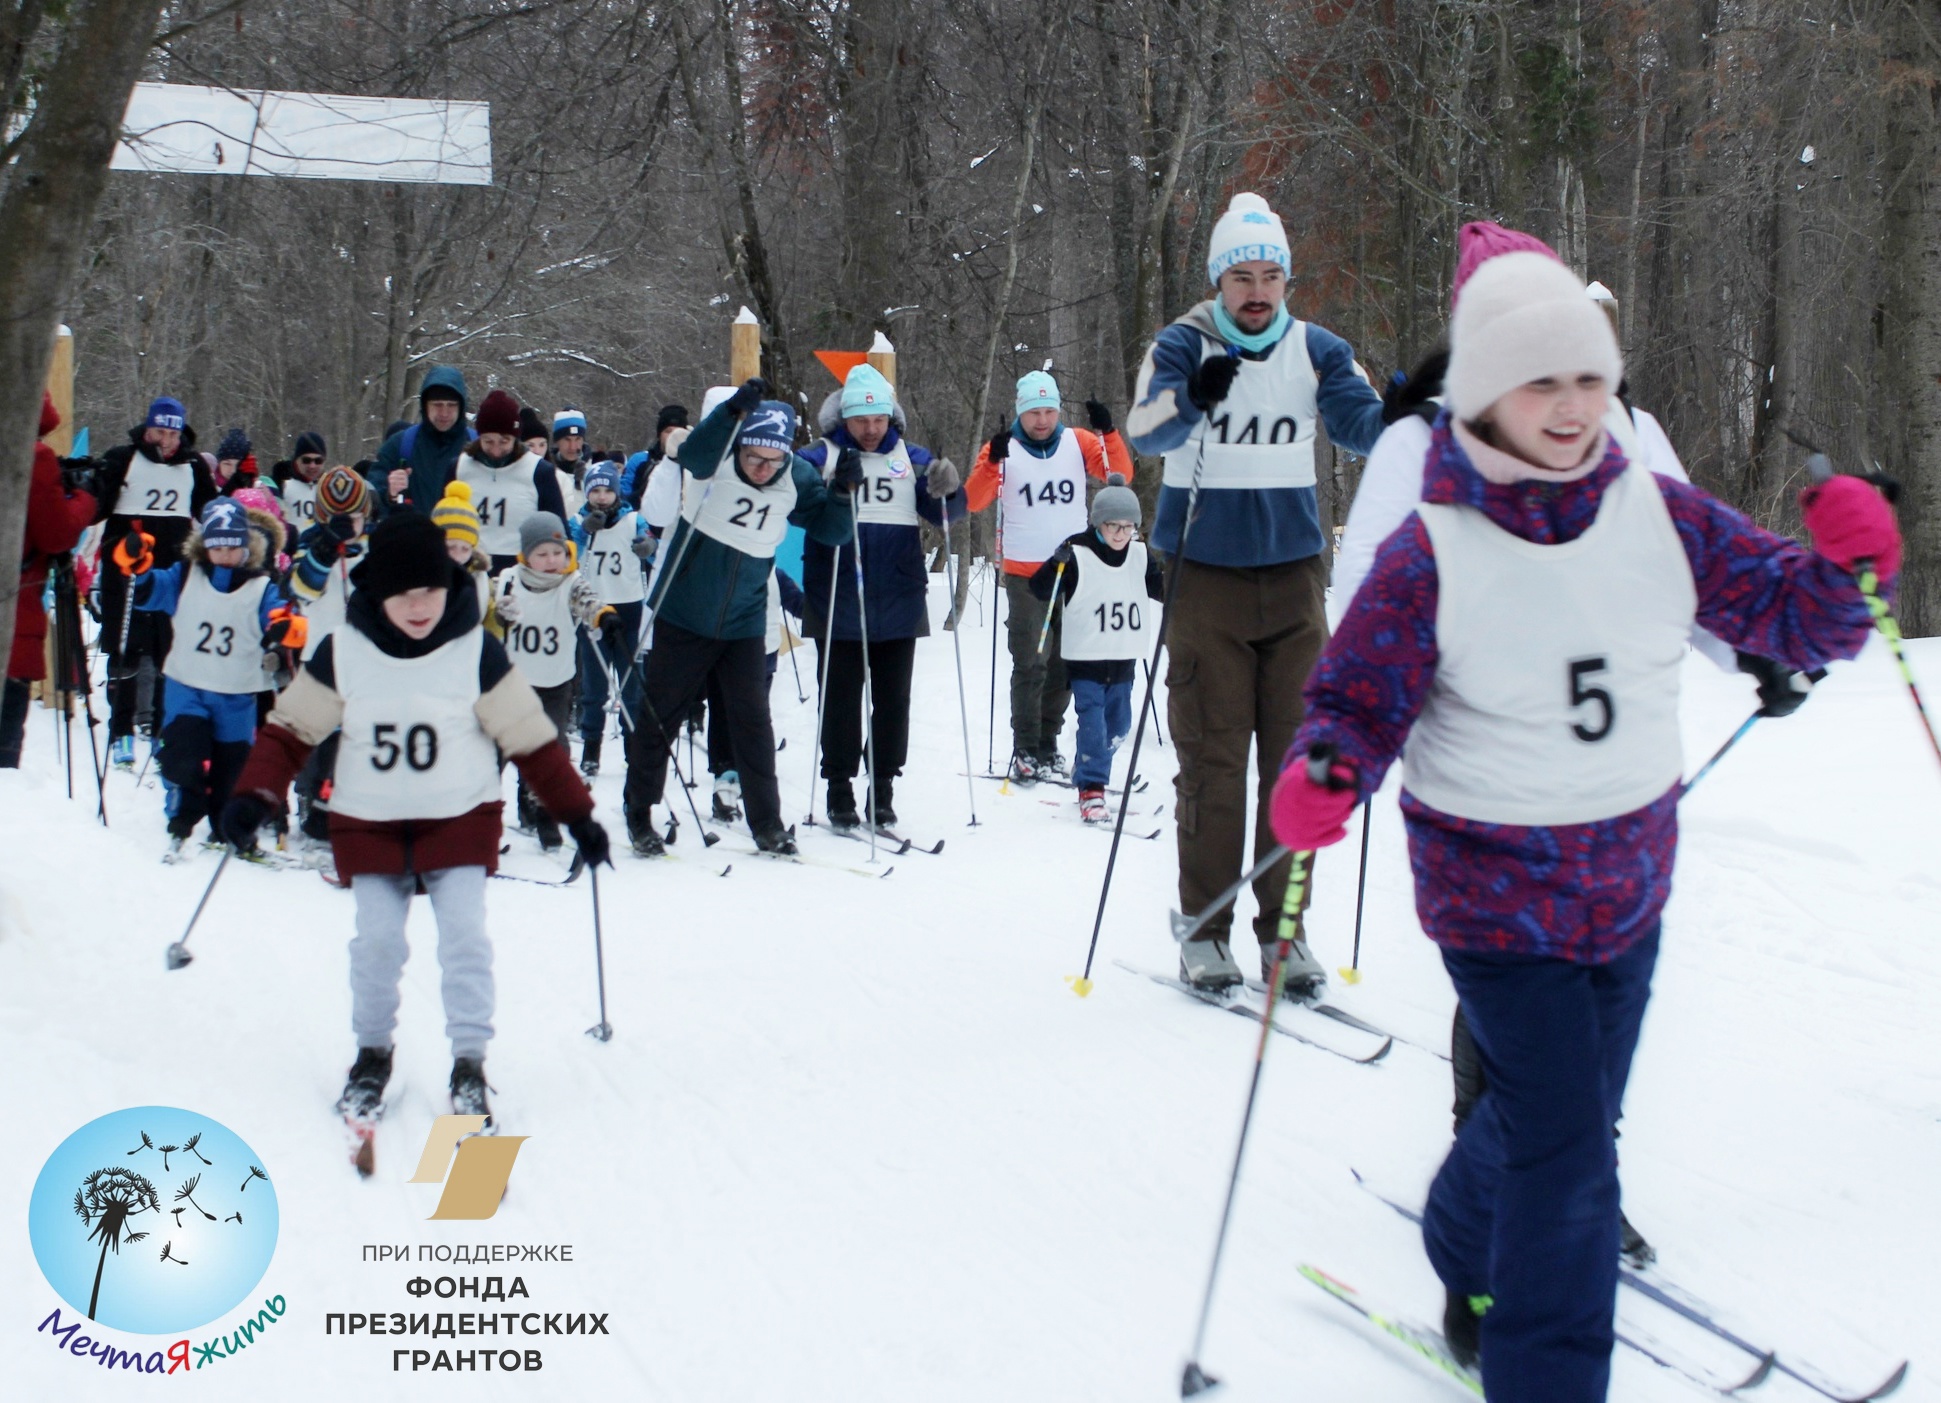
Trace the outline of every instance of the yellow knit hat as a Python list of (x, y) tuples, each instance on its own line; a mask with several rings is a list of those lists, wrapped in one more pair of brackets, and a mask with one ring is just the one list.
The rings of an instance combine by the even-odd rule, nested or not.
[(430, 514), (433, 523), (442, 529), (448, 541), (459, 540), (473, 546), (477, 546), (481, 531), (480, 519), (471, 505), (472, 492), (469, 483), (456, 480), (447, 485), (444, 495)]

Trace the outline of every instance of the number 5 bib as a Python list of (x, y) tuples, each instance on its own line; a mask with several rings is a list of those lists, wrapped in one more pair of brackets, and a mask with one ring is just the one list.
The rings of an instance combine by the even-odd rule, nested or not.
[(355, 627), (342, 627), (333, 636), (335, 682), (344, 703), (342, 737), (332, 796), (332, 810), (368, 821), (451, 818), (501, 798), (496, 749), (476, 718), (483, 633), (477, 628), (419, 658), (401, 659), (384, 654)]
[(1424, 503), (1417, 509), (1432, 542), (1438, 579), (1436, 676), (1405, 750), (1405, 786), (1434, 809), (1472, 820), (1527, 826), (1574, 824), (1616, 817), (1651, 803), (1678, 782), (1683, 768), (1678, 718), (1679, 676), (1697, 603), (1690, 565), (1657, 485), (1648, 471), (1634, 464), (1611, 485), (1589, 530), (1572, 542), (1544, 546), (1510, 535), (1473, 508)]

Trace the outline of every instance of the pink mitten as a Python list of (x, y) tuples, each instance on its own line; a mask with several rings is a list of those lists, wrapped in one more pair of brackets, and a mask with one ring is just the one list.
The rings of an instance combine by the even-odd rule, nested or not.
[(1345, 763), (1335, 763), (1327, 772), (1339, 788), (1314, 782), (1309, 773), (1309, 763), (1298, 759), (1283, 771), (1273, 791), (1270, 810), (1272, 826), (1278, 840), (1296, 852), (1311, 851), (1341, 841), (1346, 835), (1346, 823), (1357, 803), (1355, 774)]
[(1835, 476), (1800, 493), (1802, 517), (1819, 552), (1850, 572), (1862, 560), (1871, 560), (1876, 573), (1884, 579), (1897, 575), (1901, 566), (1902, 543), (1893, 508), (1875, 486), (1857, 476)]

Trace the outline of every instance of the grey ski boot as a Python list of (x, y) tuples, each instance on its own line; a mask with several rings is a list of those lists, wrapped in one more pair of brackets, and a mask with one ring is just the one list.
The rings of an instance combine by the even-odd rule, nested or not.
[(1233, 959), (1225, 937), (1186, 940), (1180, 944), (1180, 979), (1201, 991), (1217, 993), (1237, 987), (1243, 982), (1242, 972)]
[[(1297, 938), (1291, 942), (1283, 978), (1282, 994), (1288, 1001), (1310, 1004), (1320, 1001), (1326, 994), (1325, 969), (1314, 957), (1303, 940)], [(1262, 982), (1271, 982), (1277, 942), (1260, 946)]]

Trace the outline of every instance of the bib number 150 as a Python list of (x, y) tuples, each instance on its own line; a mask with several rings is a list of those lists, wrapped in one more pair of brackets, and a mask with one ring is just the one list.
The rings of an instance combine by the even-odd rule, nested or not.
[[(412, 771), (425, 772), (435, 767), (438, 756), (438, 737), (435, 728), (429, 724), (417, 723), (404, 730), (398, 723), (376, 723), (373, 728), (371, 766), (381, 772), (390, 772), (402, 760)], [(402, 728), (404, 733), (401, 742), (398, 735)]]
[[(1608, 669), (1608, 660), (1603, 656), (1573, 660), (1568, 665), (1569, 702), (1572, 708), (1579, 710), (1580, 719), (1572, 724), (1573, 734), (1581, 741), (1593, 744), (1609, 737), (1615, 722), (1615, 705), (1611, 694), (1604, 687), (1585, 684)], [(1593, 708), (1587, 713), (1580, 709)]]

